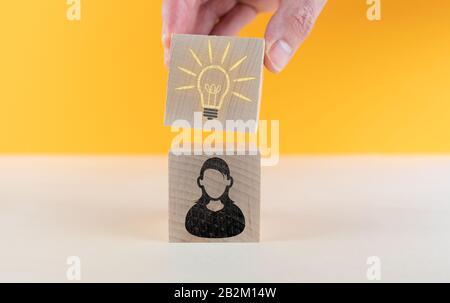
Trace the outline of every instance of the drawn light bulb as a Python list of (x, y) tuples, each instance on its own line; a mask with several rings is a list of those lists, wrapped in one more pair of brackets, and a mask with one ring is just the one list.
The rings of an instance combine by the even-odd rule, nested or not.
[[(208, 39), (208, 49), (209, 65), (204, 65), (205, 61), (200, 59), (192, 48), (189, 48), (189, 52), (202, 71), (198, 74), (194, 71), (181, 66), (177, 67), (180, 71), (192, 77), (196, 77), (197, 83), (192, 83), (176, 87), (176, 90), (181, 91), (197, 89), (200, 96), (201, 105), (203, 109), (203, 116), (209, 120), (217, 118), (219, 111), (222, 107), (226, 98), (230, 95), (246, 102), (253, 102), (250, 98), (237, 91), (235, 86), (230, 90), (231, 83), (241, 83), (249, 81), (256, 80), (256, 77), (248, 76), (243, 77), (239, 75), (230, 79), (230, 74), (238, 72), (238, 67), (247, 59), (246, 55), (236, 61), (229, 67), (225, 67), (231, 43), (228, 43), (222, 55), (216, 60), (213, 54), (211, 41)], [(218, 59), (220, 59), (220, 66), (218, 60)]]
[(205, 117), (210, 120), (218, 117), (218, 112), (221, 108), (225, 98), (229, 91), (230, 83), (230, 79), (228, 74), (222, 66), (212, 65), (203, 69), (198, 77), (197, 82), (197, 88), (200, 95), (204, 118)]

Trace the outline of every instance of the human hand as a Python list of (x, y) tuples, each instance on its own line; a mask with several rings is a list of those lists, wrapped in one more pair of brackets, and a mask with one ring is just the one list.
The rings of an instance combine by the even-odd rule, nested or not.
[(283, 70), (312, 29), (327, 0), (163, 0), (163, 30), (162, 39), (164, 47), (165, 60), (166, 66), (169, 61), (169, 52), (172, 34), (224, 35), (229, 36), (235, 35), (247, 24), (255, 18), (258, 13), (272, 11), (276, 11), (267, 26), (265, 34), (266, 46), (264, 65), (271, 71), (276, 73)]

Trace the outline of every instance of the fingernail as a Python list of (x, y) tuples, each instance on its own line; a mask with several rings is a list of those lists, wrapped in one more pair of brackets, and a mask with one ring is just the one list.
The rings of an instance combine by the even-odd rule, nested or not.
[(268, 53), (268, 57), (273, 66), (276, 70), (278, 72), (279, 72), (284, 69), (285, 65), (286, 66), (290, 59), (292, 54), (292, 49), (288, 43), (286, 41), (282, 40), (278, 40), (273, 44)]

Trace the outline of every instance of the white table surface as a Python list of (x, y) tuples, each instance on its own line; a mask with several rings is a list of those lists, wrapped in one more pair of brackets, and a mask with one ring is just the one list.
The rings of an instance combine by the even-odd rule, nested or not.
[(368, 256), (378, 256), (381, 260), (382, 281), (450, 281), (450, 157), (353, 156), (339, 157), (283, 157), (278, 166), (262, 168), (262, 242), (257, 244), (168, 244), (167, 159), (163, 157), (107, 157), (17, 156), (1, 156), (0, 164), (0, 281), (66, 282), (67, 257), (73, 255), (81, 257), (81, 274), (83, 282), (330, 282), (367, 282)]

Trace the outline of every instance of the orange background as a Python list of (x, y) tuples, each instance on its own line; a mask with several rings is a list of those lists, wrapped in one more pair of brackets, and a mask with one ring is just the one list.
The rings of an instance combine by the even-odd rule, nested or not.
[[(166, 153), (174, 136), (163, 124), (167, 72), (163, 65), (160, 37), (161, 27), (160, 1), (142, 0), (82, 0), (82, 15), (80, 23), (66, 20), (66, 0), (3, 0), (0, 7), (0, 153), (87, 153), (91, 154), (142, 153)], [(365, 0), (329, 1), (311, 36), (285, 71), (279, 75), (265, 74), (261, 119), (280, 119), (281, 152), (288, 153), (449, 153), (450, 146), (450, 2), (439, 0), (382, 0), (382, 21), (374, 22), (367, 21)], [(262, 37), (269, 15), (262, 15), (241, 33), (245, 36)]]

